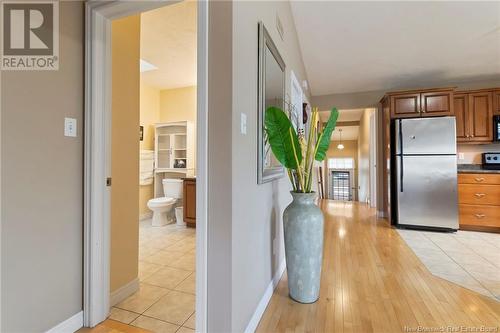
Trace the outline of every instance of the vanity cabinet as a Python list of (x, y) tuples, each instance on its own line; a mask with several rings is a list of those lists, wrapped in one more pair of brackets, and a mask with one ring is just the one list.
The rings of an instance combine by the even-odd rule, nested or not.
[(402, 118), (428, 117), (441, 116), (448, 116), (453, 115), (453, 88), (443, 88), (441, 89), (434, 89), (418, 90), (398, 92), (393, 92), (387, 93), (385, 98), (389, 99), (390, 101), (391, 118), (395, 119)]
[(196, 178), (183, 178), (183, 212), (184, 216), (183, 217), (184, 221), (188, 227), (196, 227)]
[(476, 91), (472, 92), (467, 92), (455, 93), (453, 100), (457, 126), (457, 141), (464, 143), (472, 143), (491, 142), (493, 139), (493, 95), (491, 91)]
[(480, 173), (476, 174), (458, 174), (459, 219), (460, 229), (483, 231), (500, 231), (500, 174), (489, 174)]

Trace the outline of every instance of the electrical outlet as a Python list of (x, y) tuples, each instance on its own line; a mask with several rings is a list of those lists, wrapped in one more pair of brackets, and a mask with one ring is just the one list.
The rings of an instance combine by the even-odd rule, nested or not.
[(77, 135), (77, 120), (74, 118), (65, 118), (64, 121), (64, 135), (68, 137), (76, 137)]
[(465, 158), (465, 154), (464, 153), (460, 153), (459, 151), (458, 156), (458, 160), (464, 160)]
[(241, 129), (240, 127), (241, 134), (246, 135), (247, 133), (247, 115), (245, 113), (241, 113), (241, 125), (240, 123)]

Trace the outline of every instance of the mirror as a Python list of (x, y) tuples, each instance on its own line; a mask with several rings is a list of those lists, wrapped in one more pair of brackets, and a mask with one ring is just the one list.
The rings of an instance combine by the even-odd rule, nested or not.
[(265, 109), (274, 106), (284, 109), (285, 91), (285, 64), (275, 45), (262, 22), (260, 22), (258, 28), (258, 184), (260, 184), (280, 178), (284, 175), (284, 168), (280, 165), (279, 161), (275, 158), (267, 141), (267, 136), (264, 130)]

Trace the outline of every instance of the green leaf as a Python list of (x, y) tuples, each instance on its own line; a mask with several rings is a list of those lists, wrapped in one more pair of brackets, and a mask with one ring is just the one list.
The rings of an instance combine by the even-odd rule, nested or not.
[(317, 143), (315, 151), (315, 161), (322, 161), (324, 160), (331, 141), (331, 137), (332, 133), (335, 128), (339, 113), (337, 109), (333, 108), (331, 111), (330, 116), (327, 123), (323, 130), (320, 134)]
[(286, 168), (296, 170), (299, 166), (302, 160), (302, 155), (297, 135), (288, 116), (281, 109), (274, 107), (270, 107), (266, 110), (265, 119), (265, 128), (272, 151), (277, 160)]

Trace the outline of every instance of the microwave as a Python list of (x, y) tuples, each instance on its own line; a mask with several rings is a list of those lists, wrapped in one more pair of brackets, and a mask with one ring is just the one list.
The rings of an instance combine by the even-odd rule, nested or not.
[(494, 141), (499, 142), (500, 142), (500, 115), (497, 115), (493, 117), (494, 128), (493, 132), (494, 136)]

